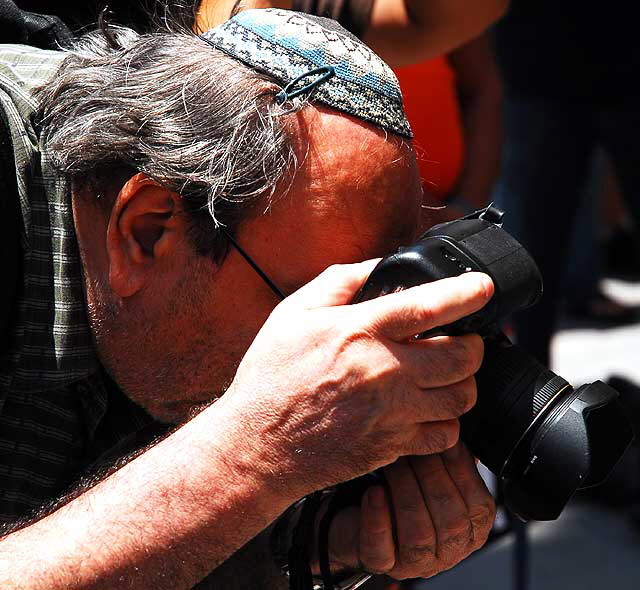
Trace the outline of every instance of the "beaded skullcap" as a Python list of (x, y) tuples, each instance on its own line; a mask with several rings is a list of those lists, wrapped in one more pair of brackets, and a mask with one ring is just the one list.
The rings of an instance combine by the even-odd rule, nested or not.
[(279, 102), (307, 92), (310, 99), (374, 124), (384, 129), (408, 138), (413, 136), (403, 108), (401, 92), (397, 79), (390, 67), (368, 47), (334, 20), (280, 9), (254, 9), (241, 12), (228, 21), (200, 36), (211, 45), (251, 67), (270, 75), (282, 83), (285, 88), (275, 97)]

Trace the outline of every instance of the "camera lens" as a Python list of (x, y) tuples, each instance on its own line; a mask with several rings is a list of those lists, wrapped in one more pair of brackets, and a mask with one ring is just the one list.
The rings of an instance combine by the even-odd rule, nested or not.
[(542, 294), (542, 278), (536, 265), (521, 244), (501, 228), (502, 212), (490, 206), (463, 218), (433, 227), (414, 244), (386, 257), (378, 264), (354, 299), (355, 303), (474, 269), (488, 274), (494, 282), (494, 296), (481, 310), (447, 325), (439, 327), (419, 335), (426, 338), (442, 334), (456, 335), (476, 332), (483, 336), (485, 343), (484, 363), (477, 375), (478, 399), (475, 407), (461, 419), (461, 436), (473, 453), (501, 479), (505, 505), (524, 520), (550, 520), (556, 518), (577, 489), (597, 484), (605, 479), (633, 440), (632, 428), (615, 390), (599, 381), (575, 389), (565, 380), (542, 365), (522, 349), (513, 345), (499, 329), (499, 322), (511, 314), (533, 305)]
[(462, 420), (462, 437), (475, 455), (502, 480), (505, 502), (512, 511), (525, 520), (550, 520), (556, 518), (577, 489), (602, 483), (633, 438), (632, 429), (618, 400), (617, 392), (603, 383), (597, 382), (575, 389), (565, 380), (542, 365), (524, 350), (501, 339), (488, 338), (485, 342), (485, 355), (482, 367), (476, 376), (478, 391), (478, 403)]

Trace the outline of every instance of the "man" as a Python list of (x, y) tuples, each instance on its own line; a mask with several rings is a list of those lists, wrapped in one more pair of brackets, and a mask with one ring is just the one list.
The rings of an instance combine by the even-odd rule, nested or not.
[[(395, 79), (381, 60), (332, 22), (281, 11), (247, 11), (201, 38), (185, 35), (139, 36), (125, 29), (92, 35), (67, 56), (8, 47), (2, 68), (2, 116), (10, 123), (23, 221), (23, 269), (11, 344), (2, 369), (3, 520), (14, 521), (47, 498), (57, 499), (77, 478), (101, 465), (121, 466), (107, 477), (83, 484), (59, 503), (19, 524), (0, 543), (0, 579), (3, 588), (190, 588), (216, 568), (210, 583), (226, 588), (281, 587), (287, 583), (265, 556), (265, 530), (286, 508), (309, 493), (384, 467), (389, 493), (377, 484), (366, 490), (360, 506), (336, 513), (329, 535), (329, 558), (337, 578), (359, 571), (386, 572), (397, 578), (433, 574), (454, 564), (483, 543), (493, 520), (493, 504), (458, 436), (458, 417), (475, 403), (474, 374), (482, 360), (482, 341), (475, 335), (415, 341), (412, 336), (482, 308), (493, 292), (491, 282), (481, 274), (449, 279), (357, 305), (348, 305), (380, 256), (413, 239), (420, 205), (419, 178)], [(179, 425), (168, 437), (121, 464), (124, 451), (138, 448), (160, 422)], [(31, 126), (39, 82), (38, 133)], [(316, 562), (315, 534), (309, 538), (308, 558)]]

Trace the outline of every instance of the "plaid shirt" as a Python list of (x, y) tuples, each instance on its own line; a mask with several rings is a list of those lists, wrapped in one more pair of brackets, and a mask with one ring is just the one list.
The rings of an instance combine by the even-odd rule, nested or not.
[[(69, 187), (55, 175), (39, 147), (37, 134), (31, 121), (36, 106), (30, 92), (53, 76), (64, 54), (15, 45), (0, 45), (0, 105), (10, 121), (18, 189), (24, 226), (21, 235), (23, 282), (17, 303), (10, 352), (0, 363), (0, 521), (9, 523), (29, 514), (64, 494), (89, 468), (108, 466), (120, 457), (147, 444), (168, 428), (156, 422), (120, 392), (100, 366), (93, 347), (86, 312), (82, 283), (82, 274), (72, 215)], [(250, 587), (285, 590), (289, 584), (272, 562), (268, 529), (246, 545), (196, 587), (238, 590)], [(290, 534), (291, 523), (285, 523), (284, 532)], [(0, 194), (1, 199), (15, 196)]]
[[(56, 175), (42, 150), (32, 120), (36, 105), (31, 91), (51, 78), (64, 57), (63, 53), (16, 45), (0, 45), (0, 106), (9, 122), (23, 225), (21, 233), (22, 279), (11, 324), (10, 349), (0, 363), (0, 522), (10, 522), (57, 498), (106, 452), (121, 444), (124, 452), (133, 448), (126, 441), (134, 439), (137, 431), (154, 423), (149, 416), (125, 397), (108, 378), (97, 360), (86, 314), (81, 267), (73, 220), (68, 182)], [(16, 198), (11, 193), (0, 198)]]

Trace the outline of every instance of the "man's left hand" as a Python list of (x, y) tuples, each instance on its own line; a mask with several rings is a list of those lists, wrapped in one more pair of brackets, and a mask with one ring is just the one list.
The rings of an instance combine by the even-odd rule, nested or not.
[(329, 545), (332, 565), (385, 574), (397, 579), (429, 577), (452, 567), (484, 544), (491, 529), (495, 516), (495, 507), (493, 499), (477, 471), (474, 460), (461, 441), (456, 446), (438, 455), (403, 457), (383, 470), (389, 488), (374, 485), (364, 495), (360, 508), (347, 508), (336, 516), (331, 526)]

